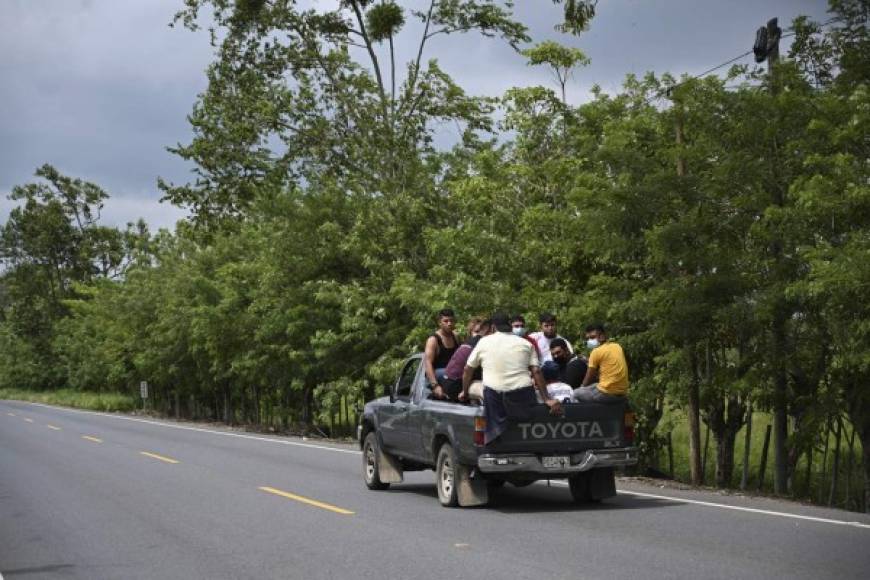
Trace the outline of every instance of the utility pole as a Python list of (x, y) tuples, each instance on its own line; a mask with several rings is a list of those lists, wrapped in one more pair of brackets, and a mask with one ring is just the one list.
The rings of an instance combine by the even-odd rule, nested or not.
[[(779, 495), (788, 493), (788, 451), (787, 447), (788, 433), (788, 385), (787, 370), (784, 362), (787, 358), (787, 323), (790, 316), (789, 309), (784, 297), (780, 296), (776, 298), (771, 327), (773, 367), (773, 424), (774, 446), (774, 492)], [(779, 91), (775, 68), (779, 58), (779, 44), (782, 34), (777, 18), (771, 18), (764, 27), (758, 29), (753, 49), (757, 63), (767, 60), (770, 92), (774, 98)], [(773, 165), (774, 179), (773, 204), (781, 209), (785, 204), (785, 193), (777, 178), (778, 161), (777, 142), (774, 137), (773, 148)], [(771, 245), (772, 261), (776, 270), (782, 262), (783, 242), (779, 235), (774, 235)], [(779, 279), (780, 284), (785, 284), (785, 279)]]
[[(702, 485), (704, 477), (701, 458), (700, 431), (700, 388), (698, 380), (693, 378), (689, 385), (688, 408), (689, 436), (689, 452), (690, 474), (693, 485)], [(683, 102), (678, 96), (674, 94), (675, 118), (675, 137), (677, 148), (676, 170), (678, 178), (682, 181), (686, 174), (686, 164), (684, 156), (684, 113)]]
[[(693, 379), (689, 386), (688, 401), (689, 451), (690, 476), (693, 485), (702, 485), (704, 474), (702, 468), (700, 434), (700, 389), (698, 380)], [(676, 165), (676, 173), (680, 182), (686, 176), (686, 162), (684, 156), (684, 120), (685, 114), (683, 101), (678, 92), (680, 87), (670, 87), (668, 93), (674, 104), (675, 122), (675, 140), (677, 152)], [(694, 356), (692, 356), (692, 364), (694, 367)]]
[(685, 160), (683, 156), (683, 146), (684, 142), (683, 125), (684, 113), (682, 101), (677, 98), (674, 98), (675, 108), (675, 136), (678, 153), (676, 163), (676, 169), (678, 177), (684, 177), (686, 172), (686, 167)]
[(760, 63), (766, 60), (770, 80), (771, 92), (775, 94), (776, 92), (774, 80), (774, 68), (779, 59), (779, 44), (782, 34), (782, 30), (778, 26), (778, 18), (774, 17), (769, 20), (765, 26), (761, 27), (757, 30), (755, 43), (753, 47), (756, 62)]

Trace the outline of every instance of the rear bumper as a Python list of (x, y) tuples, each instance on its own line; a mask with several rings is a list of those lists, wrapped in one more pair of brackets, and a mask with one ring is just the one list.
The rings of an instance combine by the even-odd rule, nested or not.
[(570, 455), (570, 465), (556, 468), (545, 467), (542, 462), (542, 456), (531, 454), (483, 454), (478, 457), (477, 466), (481, 473), (490, 474), (515, 473), (532, 473), (553, 476), (574, 474), (596, 468), (632, 466), (638, 462), (638, 451), (634, 446), (625, 448), (593, 450)]

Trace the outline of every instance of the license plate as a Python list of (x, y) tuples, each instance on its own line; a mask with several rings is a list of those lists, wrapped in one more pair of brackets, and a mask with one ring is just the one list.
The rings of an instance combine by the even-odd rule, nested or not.
[(570, 467), (570, 456), (543, 456), (542, 459), (542, 464), (544, 468), (549, 469), (562, 469)]

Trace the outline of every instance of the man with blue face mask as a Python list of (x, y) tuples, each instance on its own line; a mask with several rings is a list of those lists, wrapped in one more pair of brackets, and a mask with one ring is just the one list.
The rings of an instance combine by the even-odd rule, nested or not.
[(628, 376), (628, 368), (624, 352), (620, 345), (608, 340), (604, 326), (600, 324), (588, 325), (585, 333), (587, 346), (591, 351), (588, 362), (588, 368), (580, 388), (575, 389), (574, 393), (575, 399), (579, 402), (597, 402), (602, 403), (623, 402), (628, 392), (629, 383)]
[(535, 351), (539, 358), (539, 360), (543, 357), (536, 341), (528, 335), (525, 320), (522, 315), (516, 314), (511, 319), (512, 334), (523, 338), (530, 342), (534, 347)]

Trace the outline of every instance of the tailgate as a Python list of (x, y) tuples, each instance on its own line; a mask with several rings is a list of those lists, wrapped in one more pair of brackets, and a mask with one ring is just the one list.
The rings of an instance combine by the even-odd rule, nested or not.
[(564, 414), (560, 417), (551, 415), (546, 405), (537, 405), (530, 420), (511, 420), (507, 430), (495, 441), (482, 450), (486, 453), (518, 453), (557, 454), (623, 446), (625, 405), (619, 404), (605, 404), (583, 403), (583, 404), (563, 404)]

